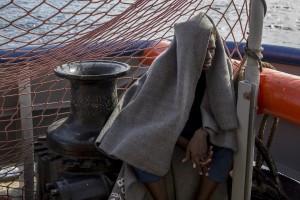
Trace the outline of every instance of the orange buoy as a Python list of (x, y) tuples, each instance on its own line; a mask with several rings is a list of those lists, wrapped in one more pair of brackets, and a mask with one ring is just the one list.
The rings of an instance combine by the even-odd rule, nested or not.
[[(292, 122), (300, 125), (300, 77), (286, 73), (266, 68), (262, 68), (264, 69), (260, 75), (260, 81), (258, 95), (258, 114), (266, 113)], [(233, 59), (233, 72), (235, 75), (238, 71), (238, 68), (241, 62)]]
[(265, 113), (279, 117), (295, 123), (300, 124), (300, 77), (298, 76), (292, 75), (282, 72), (274, 70), (264, 68), (260, 76), (260, 81), (258, 97), (258, 113)]
[(168, 48), (171, 43), (171, 42), (167, 40), (163, 40), (156, 43), (152, 46), (146, 48), (144, 51), (142, 55), (139, 59), (140, 62), (147, 65), (151, 65), (155, 58)]
[[(262, 68), (264, 69), (260, 75), (260, 81), (258, 95), (258, 114), (264, 113), (272, 115), (292, 122), (300, 125), (300, 76), (291, 75), (286, 73), (266, 68)], [(155, 45), (146, 49), (143, 55), (144, 56), (142, 60), (144, 64), (150, 65), (157, 56), (166, 49), (170, 45), (170, 41), (161, 41)], [(235, 75), (241, 61), (239, 61), (232, 59), (233, 63), (233, 71)]]

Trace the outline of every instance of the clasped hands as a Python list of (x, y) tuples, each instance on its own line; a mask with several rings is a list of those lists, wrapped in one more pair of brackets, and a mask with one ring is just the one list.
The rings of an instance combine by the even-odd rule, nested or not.
[(208, 150), (207, 138), (207, 134), (206, 131), (201, 128), (196, 130), (192, 138), (189, 142), (186, 148), (186, 152), (185, 156), (182, 161), (183, 163), (186, 162), (190, 159), (192, 160), (194, 169), (198, 169), (197, 170), (200, 176), (204, 174), (207, 176), (209, 175), (210, 165), (210, 164), (212, 160), (213, 152), (213, 148), (211, 145)]

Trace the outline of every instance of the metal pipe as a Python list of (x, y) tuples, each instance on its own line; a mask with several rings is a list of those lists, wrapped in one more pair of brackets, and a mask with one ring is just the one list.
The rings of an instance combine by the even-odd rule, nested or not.
[(19, 83), (19, 96), (20, 112), (21, 126), (23, 138), (22, 157), (24, 160), (24, 170), (22, 176), (19, 178), (24, 179), (24, 186), (25, 200), (29, 200), (33, 199), (34, 195), (34, 164), (33, 141), (33, 129), (31, 101), (31, 92), (30, 79), (26, 79)]
[[(244, 112), (243, 108), (239, 107), (237, 111), (238, 115), (239, 125), (237, 141), (239, 150), (243, 150), (235, 155), (235, 162), (233, 174), (232, 199), (234, 200), (238, 200), (242, 199), (247, 200), (251, 198), (252, 174), (253, 167), (254, 147), (255, 127), (254, 123), (257, 109), (257, 99), (259, 80), (260, 79), (259, 72), (261, 42), (262, 38), (263, 21), (265, 13), (266, 3), (262, 0), (252, 0), (250, 8), (250, 33), (248, 38), (247, 57), (247, 62), (245, 70), (245, 80), (251, 87), (250, 92), (246, 92), (238, 95), (243, 97), (238, 99), (238, 101), (244, 101), (244, 97), (251, 101), (250, 102), (249, 117), (245, 118), (249, 120), (248, 124), (244, 123), (240, 123), (244, 120), (245, 115), (240, 114)], [(240, 181), (240, 177), (244, 177), (244, 181)], [(246, 147), (242, 146), (246, 143)], [(242, 127), (247, 126), (249, 127)]]
[(239, 133), (243, 133), (244, 135), (237, 134), (238, 146), (238, 150), (234, 156), (234, 160), (232, 188), (232, 200), (244, 200), (245, 192), (246, 173), (247, 163), (247, 158), (246, 156), (249, 143), (245, 138), (245, 135), (248, 131), (249, 123), (250, 101), (248, 94), (252, 93), (251, 92), (251, 85), (245, 81), (241, 81), (238, 87), (238, 91), (237, 114), (239, 126), (237, 132)]

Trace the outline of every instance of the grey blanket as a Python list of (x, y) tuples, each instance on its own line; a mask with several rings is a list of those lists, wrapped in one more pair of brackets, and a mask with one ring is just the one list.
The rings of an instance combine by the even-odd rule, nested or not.
[[(167, 174), (166, 179), (168, 183), (169, 192), (173, 194), (174, 199), (191, 199), (194, 194), (193, 186), (197, 187), (198, 177), (191, 163), (183, 164), (179, 161), (184, 157), (184, 151), (174, 148), (178, 137), (186, 124), (193, 101), (196, 87), (201, 74), (210, 35), (213, 24), (210, 18), (204, 14), (200, 13), (186, 22), (175, 24), (175, 36), (170, 47), (155, 60), (146, 74), (145, 74), (131, 86), (121, 99), (97, 139), (95, 145), (102, 151), (110, 156), (125, 161), (110, 199), (124, 199), (124, 193), (127, 200), (136, 200), (150, 198), (143, 184), (138, 182), (130, 165), (151, 173), (162, 176)], [(212, 69), (206, 72), (206, 88), (201, 107), (203, 127), (209, 132), (211, 142), (216, 145), (230, 148), (236, 150), (235, 132), (237, 124), (234, 93), (232, 83), (231, 67), (227, 59), (220, 36), (217, 34), (215, 55), (212, 65)], [(181, 186), (182, 180), (188, 187)]]

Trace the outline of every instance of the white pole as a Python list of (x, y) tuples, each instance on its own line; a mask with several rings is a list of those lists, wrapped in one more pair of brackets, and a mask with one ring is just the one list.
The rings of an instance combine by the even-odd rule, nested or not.
[[(31, 99), (31, 90), (30, 79), (26, 79), (19, 82), (19, 95), (21, 126), (23, 138), (22, 157), (24, 160), (24, 170), (22, 175), (20, 178), (24, 180), (24, 186), (25, 200), (30, 200), (34, 198), (34, 165), (33, 142), (33, 129)], [(22, 184), (19, 185), (22, 186)]]
[[(265, 11), (264, 0), (253, 0), (251, 1), (250, 12), (250, 30), (248, 40), (248, 48), (252, 51), (254, 52), (261, 49), (262, 34), (263, 28), (263, 23), (264, 15)], [(259, 84), (259, 67), (258, 69), (259, 64), (258, 60), (256, 58), (249, 56), (247, 60), (247, 62), (245, 74), (245, 79), (257, 85)]]
[[(265, 11), (265, 2), (262, 0), (252, 0), (250, 8), (250, 31), (248, 39), (248, 57), (245, 72), (245, 80), (239, 84), (239, 91), (237, 113), (238, 113), (239, 127), (237, 135), (238, 145), (238, 152), (235, 156), (234, 161), (233, 179), (232, 192), (232, 200), (249, 200), (251, 197), (252, 175), (253, 166), (255, 130), (255, 120), (257, 104), (257, 97), (259, 82), (259, 61), (262, 36), (263, 22)], [(245, 114), (245, 110), (248, 106), (246, 101), (249, 101), (249, 111)], [(244, 121), (248, 119), (248, 124)]]
[(248, 139), (249, 118), (250, 106), (250, 99), (246, 96), (251, 93), (251, 85), (245, 81), (242, 81), (239, 83), (238, 90), (237, 114), (239, 126), (237, 132), (238, 150), (234, 156), (233, 178), (232, 187), (232, 200), (244, 200), (245, 193), (247, 161)]

